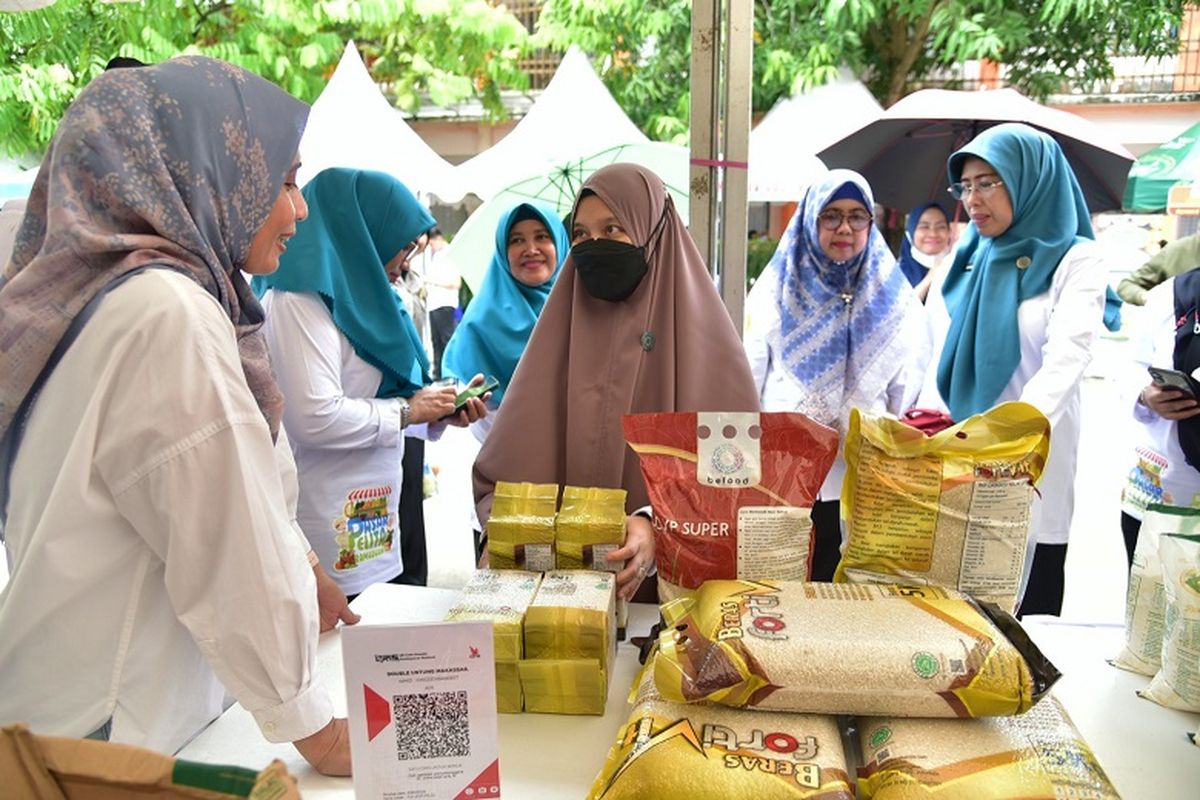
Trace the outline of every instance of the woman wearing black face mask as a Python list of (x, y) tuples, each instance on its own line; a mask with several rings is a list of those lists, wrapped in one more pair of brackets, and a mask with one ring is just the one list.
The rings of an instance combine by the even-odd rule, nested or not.
[[(486, 523), (496, 480), (626, 489), (628, 514), (648, 505), (648, 500), (636, 455), (625, 446), (621, 425), (623, 414), (662, 411), (758, 411), (757, 391), (737, 333), (700, 256), (660, 179), (647, 169), (632, 164), (615, 164), (596, 172), (585, 184), (572, 216), (572, 248), (508, 388), (500, 415), (474, 465), (475, 496), (480, 520)], [(611, 556), (626, 564), (617, 577), (620, 596), (630, 598), (654, 564), (653, 535), (647, 518), (628, 517), (626, 545)]]

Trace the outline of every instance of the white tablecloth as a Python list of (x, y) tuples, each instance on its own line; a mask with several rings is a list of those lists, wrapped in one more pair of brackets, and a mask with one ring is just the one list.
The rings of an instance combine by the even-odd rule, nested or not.
[[(1025, 628), (1064, 675), (1054, 689), (1124, 799), (1200, 797), (1200, 748), (1192, 745), (1185, 734), (1200, 725), (1200, 715), (1168, 710), (1135, 695), (1149, 679), (1113, 668), (1104, 661), (1118, 651), (1122, 640), (1121, 627), (1059, 623), (1051, 617), (1026, 620)], [(520, 800), (571, 800), (585, 796), (629, 711), (625, 700), (638, 668), (636, 648), (627, 642), (620, 643), (604, 717), (531, 714), (499, 715), (501, 782), (504, 797)], [(248, 713), (235, 704), (177, 755), (184, 759), (261, 768), (276, 757), (299, 779), (302, 795), (308, 800), (347, 800), (354, 796), (350, 779), (329, 778), (315, 773), (291, 746), (266, 743)], [(385, 584), (372, 586), (353, 602), (365, 625), (440, 620), (458, 595), (455, 591)], [(336, 631), (323, 635), (319, 650), (320, 681), (329, 689), (339, 716), (345, 714), (345, 697), (339, 636)], [(644, 633), (658, 616), (656, 607), (632, 604), (629, 623), (630, 636)]]

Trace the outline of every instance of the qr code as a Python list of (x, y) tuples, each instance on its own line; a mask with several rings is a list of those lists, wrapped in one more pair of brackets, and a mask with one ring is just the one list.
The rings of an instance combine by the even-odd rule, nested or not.
[(397, 695), (393, 696), (393, 713), (396, 733), (397, 757), (401, 761), (413, 759), (468, 756), (470, 752), (469, 721), (467, 691)]

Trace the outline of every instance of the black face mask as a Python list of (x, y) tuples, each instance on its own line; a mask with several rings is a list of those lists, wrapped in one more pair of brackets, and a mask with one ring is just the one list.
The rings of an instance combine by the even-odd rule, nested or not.
[(590, 239), (572, 246), (571, 253), (578, 273), (587, 292), (595, 298), (611, 302), (619, 302), (630, 296), (640, 284), (648, 270), (644, 248), (627, 243), (608, 239)]

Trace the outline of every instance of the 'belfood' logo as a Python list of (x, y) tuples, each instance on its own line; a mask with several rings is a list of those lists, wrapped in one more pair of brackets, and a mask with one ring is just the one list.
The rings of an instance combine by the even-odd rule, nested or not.
[(699, 412), (697, 416), (697, 481), (703, 485), (734, 488), (749, 487), (761, 481), (761, 431), (759, 413), (729, 413)]

